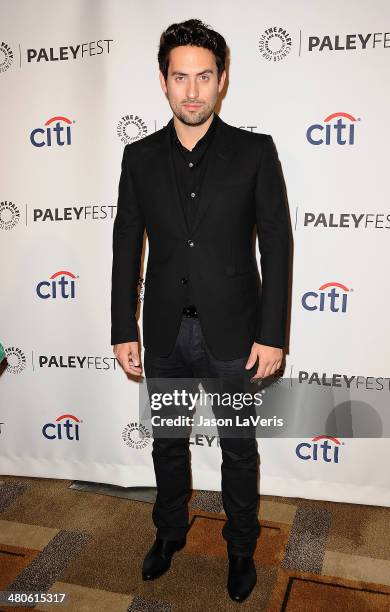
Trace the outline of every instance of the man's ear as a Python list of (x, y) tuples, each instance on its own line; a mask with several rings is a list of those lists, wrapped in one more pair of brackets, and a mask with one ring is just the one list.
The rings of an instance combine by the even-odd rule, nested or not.
[(159, 71), (159, 78), (161, 87), (164, 93), (167, 94), (167, 89), (165, 80), (164, 76), (161, 71), (160, 69)]
[(226, 70), (224, 69), (221, 74), (220, 77), (218, 85), (218, 89), (219, 93), (221, 92), (224, 86), (225, 81), (226, 77)]

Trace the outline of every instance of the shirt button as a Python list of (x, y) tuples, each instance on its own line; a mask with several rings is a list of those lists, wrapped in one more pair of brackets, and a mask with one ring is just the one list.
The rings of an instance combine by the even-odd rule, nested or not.
[(189, 247), (193, 247), (194, 246), (194, 242), (192, 240), (188, 240), (187, 243)]
[(191, 194), (190, 194), (192, 198), (194, 198), (196, 194), (194, 193), (196, 192), (191, 192)]
[(193, 162), (189, 162), (189, 164), (188, 164), (191, 169), (194, 165), (194, 163)]
[(185, 277), (184, 277), (180, 279), (181, 284), (186, 285), (188, 281), (189, 280)]

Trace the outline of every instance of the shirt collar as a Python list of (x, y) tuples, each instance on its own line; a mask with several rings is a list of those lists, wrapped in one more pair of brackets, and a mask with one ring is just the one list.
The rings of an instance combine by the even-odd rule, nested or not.
[[(215, 132), (216, 126), (219, 118), (217, 114), (214, 112), (213, 118), (211, 123), (207, 131), (196, 143), (192, 150), (192, 153), (196, 151), (204, 145), (210, 142), (211, 139)], [(173, 116), (170, 121), (170, 130), (172, 142), (174, 142), (183, 149), (187, 150), (181, 143), (177, 135), (174, 123)]]

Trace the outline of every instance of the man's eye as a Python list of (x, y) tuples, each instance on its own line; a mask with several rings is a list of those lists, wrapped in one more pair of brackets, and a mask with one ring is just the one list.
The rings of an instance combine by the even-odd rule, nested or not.
[(207, 75), (201, 75), (201, 79), (204, 80), (208, 80), (209, 78), (209, 76)]

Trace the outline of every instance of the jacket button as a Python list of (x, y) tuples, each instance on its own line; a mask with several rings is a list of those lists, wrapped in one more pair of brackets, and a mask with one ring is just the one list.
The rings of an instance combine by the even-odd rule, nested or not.
[(193, 247), (194, 246), (194, 242), (192, 240), (188, 240), (187, 243), (189, 247)]
[(181, 284), (186, 285), (188, 283), (188, 279), (184, 277), (180, 279)]

